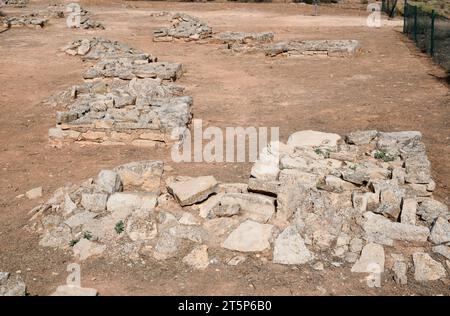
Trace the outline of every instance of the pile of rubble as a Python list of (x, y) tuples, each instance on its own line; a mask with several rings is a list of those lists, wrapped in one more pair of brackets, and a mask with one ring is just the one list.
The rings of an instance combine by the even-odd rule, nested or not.
[(0, 296), (25, 296), (26, 294), (26, 286), (19, 274), (18, 276), (17, 273), (14, 277), (9, 274), (11, 273), (5, 272), (0, 272)]
[(180, 13), (175, 13), (172, 15), (171, 26), (155, 30), (153, 34), (153, 41), (162, 41), (167, 42), (172, 41), (175, 39), (181, 39), (187, 41), (198, 40), (210, 37), (212, 33), (212, 28), (202, 21), (195, 17), (186, 14)]
[(281, 55), (289, 57), (302, 56), (317, 56), (315, 55), (333, 57), (348, 57), (356, 55), (360, 49), (360, 45), (358, 41), (354, 40), (293, 40), (289, 41), (266, 44), (262, 44), (258, 42), (242, 43), (238, 42), (234, 43), (229, 43), (223, 48), (227, 51), (235, 53), (263, 53), (267, 56), (273, 57)]
[(48, 19), (40, 17), (38, 14), (32, 13), (33, 14), (26, 15), (22, 15), (19, 17), (6, 17), (0, 18), (0, 22), (2, 23), (5, 28), (17, 27), (21, 27), (25, 26), (30, 27), (42, 28), (48, 23)]
[(296, 265), (307, 264), (319, 271), (329, 267), (349, 266), (354, 273), (377, 273), (391, 276), (400, 284), (406, 284), (408, 270), (414, 271), (415, 281), (430, 281), (446, 278), (450, 261), (450, 213), (447, 206), (432, 198), (435, 185), (430, 174), (430, 166), (419, 132), (402, 132), (386, 133), (374, 131), (363, 131), (351, 133), (344, 138), (338, 135), (311, 131), (301, 131), (290, 136), (287, 144), (273, 142), (263, 150), (253, 166), (248, 183), (219, 183), (213, 176), (189, 177), (165, 177), (163, 163), (159, 161), (134, 162), (109, 170), (102, 170), (95, 179), (90, 179), (79, 185), (71, 185), (58, 189), (50, 200), (32, 210), (29, 229), (41, 234), (40, 245), (68, 250), (79, 260), (101, 255), (137, 262), (175, 258), (196, 269), (205, 269), (211, 264), (223, 263), (230, 265), (239, 264), (253, 254), (277, 264)]
[(147, 54), (141, 53), (134, 49), (122, 43), (101, 38), (92, 38), (75, 41), (62, 49), (68, 54), (82, 56), (83, 60), (94, 60), (97, 62), (83, 74), (83, 79), (108, 78), (114, 77), (129, 80), (133, 78), (159, 78), (174, 81), (182, 76), (182, 65), (178, 63), (158, 62), (157, 59)]
[(142, 53), (124, 44), (100, 38), (77, 40), (63, 49), (68, 54), (81, 56), (85, 60), (92, 61), (96, 63), (86, 71), (83, 77), (89, 80), (83, 84), (74, 86), (55, 95), (48, 100), (49, 105), (61, 108), (56, 117), (56, 127), (49, 130), (49, 137), (57, 146), (63, 141), (77, 141), (83, 144), (123, 145), (128, 144), (145, 147), (153, 147), (178, 141), (191, 120), (191, 108), (193, 101), (191, 97), (184, 95), (184, 87), (171, 83), (182, 75), (182, 64), (159, 62), (152, 55)]

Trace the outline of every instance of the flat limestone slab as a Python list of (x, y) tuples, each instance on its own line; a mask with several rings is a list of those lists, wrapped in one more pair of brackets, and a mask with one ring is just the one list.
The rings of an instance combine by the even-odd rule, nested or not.
[(430, 230), (424, 226), (415, 226), (391, 221), (381, 215), (375, 214), (371, 212), (367, 212), (363, 215), (366, 219), (363, 225), (367, 240), (370, 241), (385, 245), (392, 246), (395, 240), (414, 242), (426, 242), (430, 234)]
[(434, 260), (426, 253), (421, 252), (413, 253), (414, 270), (414, 274), (415, 280), (420, 282), (427, 281), (433, 281), (438, 280), (446, 276), (446, 272), (444, 267), (439, 262)]
[(229, 43), (247, 43), (252, 42), (265, 43), (273, 41), (274, 33), (270, 32), (263, 32), (259, 33), (249, 32), (225, 32), (219, 33), (214, 35), (210, 41), (212, 43), (228, 44)]
[(230, 234), (227, 239), (223, 242), (222, 247), (232, 250), (235, 250), (243, 252), (257, 252), (266, 250), (271, 246), (269, 241), (272, 237), (273, 225), (265, 224), (261, 224), (252, 220), (248, 220), (243, 223)]
[(67, 285), (58, 286), (57, 290), (50, 296), (97, 296), (99, 292), (95, 289), (91, 288), (84, 288), (75, 286)]
[(353, 266), (351, 270), (352, 272), (363, 273), (378, 272), (380, 273), (384, 271), (385, 257), (383, 246), (373, 243), (368, 243), (362, 250), (361, 256), (359, 259)]
[(281, 264), (303, 264), (311, 261), (314, 257), (306, 247), (303, 239), (294, 227), (288, 227), (279, 235), (275, 241), (274, 247), (273, 262)]
[(300, 147), (314, 147), (312, 146), (321, 147), (334, 147), (337, 145), (337, 141), (341, 139), (341, 135), (330, 133), (325, 133), (316, 131), (308, 130), (300, 131), (292, 134), (289, 138), (287, 144), (290, 146), (295, 148)]
[(194, 204), (202, 201), (206, 199), (210, 194), (215, 193), (218, 187), (218, 183), (213, 176), (203, 176), (201, 177), (193, 178), (183, 181), (173, 182), (168, 184), (167, 187), (168, 191), (173, 195), (181, 206), (185, 206)]

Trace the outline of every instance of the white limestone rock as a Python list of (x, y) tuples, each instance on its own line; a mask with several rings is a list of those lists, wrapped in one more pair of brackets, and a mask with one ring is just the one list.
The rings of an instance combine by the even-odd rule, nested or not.
[(244, 252), (260, 252), (269, 249), (273, 231), (273, 225), (266, 224), (262, 224), (251, 220), (247, 220), (232, 232), (222, 244), (223, 248)]
[(168, 190), (176, 199), (181, 206), (185, 206), (194, 204), (203, 201), (208, 198), (208, 196), (216, 192), (218, 188), (218, 183), (213, 176), (203, 176), (182, 181), (172, 182), (167, 185)]
[(417, 252), (413, 254), (414, 270), (414, 276), (416, 281), (435, 281), (445, 277), (446, 273), (445, 269), (442, 264), (434, 260), (426, 253), (421, 252)]
[(303, 239), (295, 227), (291, 226), (286, 228), (283, 232), (279, 234), (274, 243), (273, 262), (281, 264), (302, 264), (306, 263), (310, 261), (314, 258), (310, 251), (306, 247)]

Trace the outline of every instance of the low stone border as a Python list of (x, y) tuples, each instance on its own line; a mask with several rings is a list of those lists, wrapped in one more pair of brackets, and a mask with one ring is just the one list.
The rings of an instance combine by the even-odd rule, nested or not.
[[(450, 213), (447, 206), (432, 198), (435, 185), (430, 173), (430, 166), (419, 132), (396, 132), (358, 131), (345, 136), (311, 131), (301, 131), (291, 135), (287, 144), (276, 142), (266, 147), (253, 167), (248, 183), (219, 183), (213, 176), (189, 177), (180, 176), (168, 177), (164, 175), (165, 165), (160, 161), (133, 162), (110, 170), (102, 170), (95, 179), (90, 179), (79, 185), (69, 185), (56, 191), (51, 199), (30, 211), (31, 219), (27, 229), (40, 234), (40, 246), (58, 248), (71, 252), (79, 261), (98, 256), (135, 261), (162, 260), (176, 258), (194, 269), (205, 269), (216, 261), (233, 265), (240, 264), (253, 254), (277, 264), (294, 265), (308, 264), (315, 270), (351, 265), (351, 272), (369, 274), (381, 281), (384, 270), (390, 270), (396, 283), (406, 284), (409, 266), (414, 266), (414, 280), (421, 282), (446, 278), (445, 260), (450, 258)], [(215, 255), (213, 261), (209, 255), (212, 251)]]

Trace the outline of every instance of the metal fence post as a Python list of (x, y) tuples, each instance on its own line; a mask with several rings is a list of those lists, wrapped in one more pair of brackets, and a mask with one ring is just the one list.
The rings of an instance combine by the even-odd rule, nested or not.
[(405, 35), (406, 31), (407, 15), (407, 0), (404, 0), (403, 16), (404, 16), (403, 32)]
[(414, 6), (414, 31), (413, 29), (414, 40), (417, 44), (418, 41), (417, 34), (417, 21), (418, 7), (416, 6)]
[(430, 38), (431, 36), (430, 51), (430, 55), (433, 56), (434, 56), (434, 47), (435, 43), (434, 43), (435, 25), (436, 14), (435, 10), (432, 10), (431, 17), (431, 31)]

